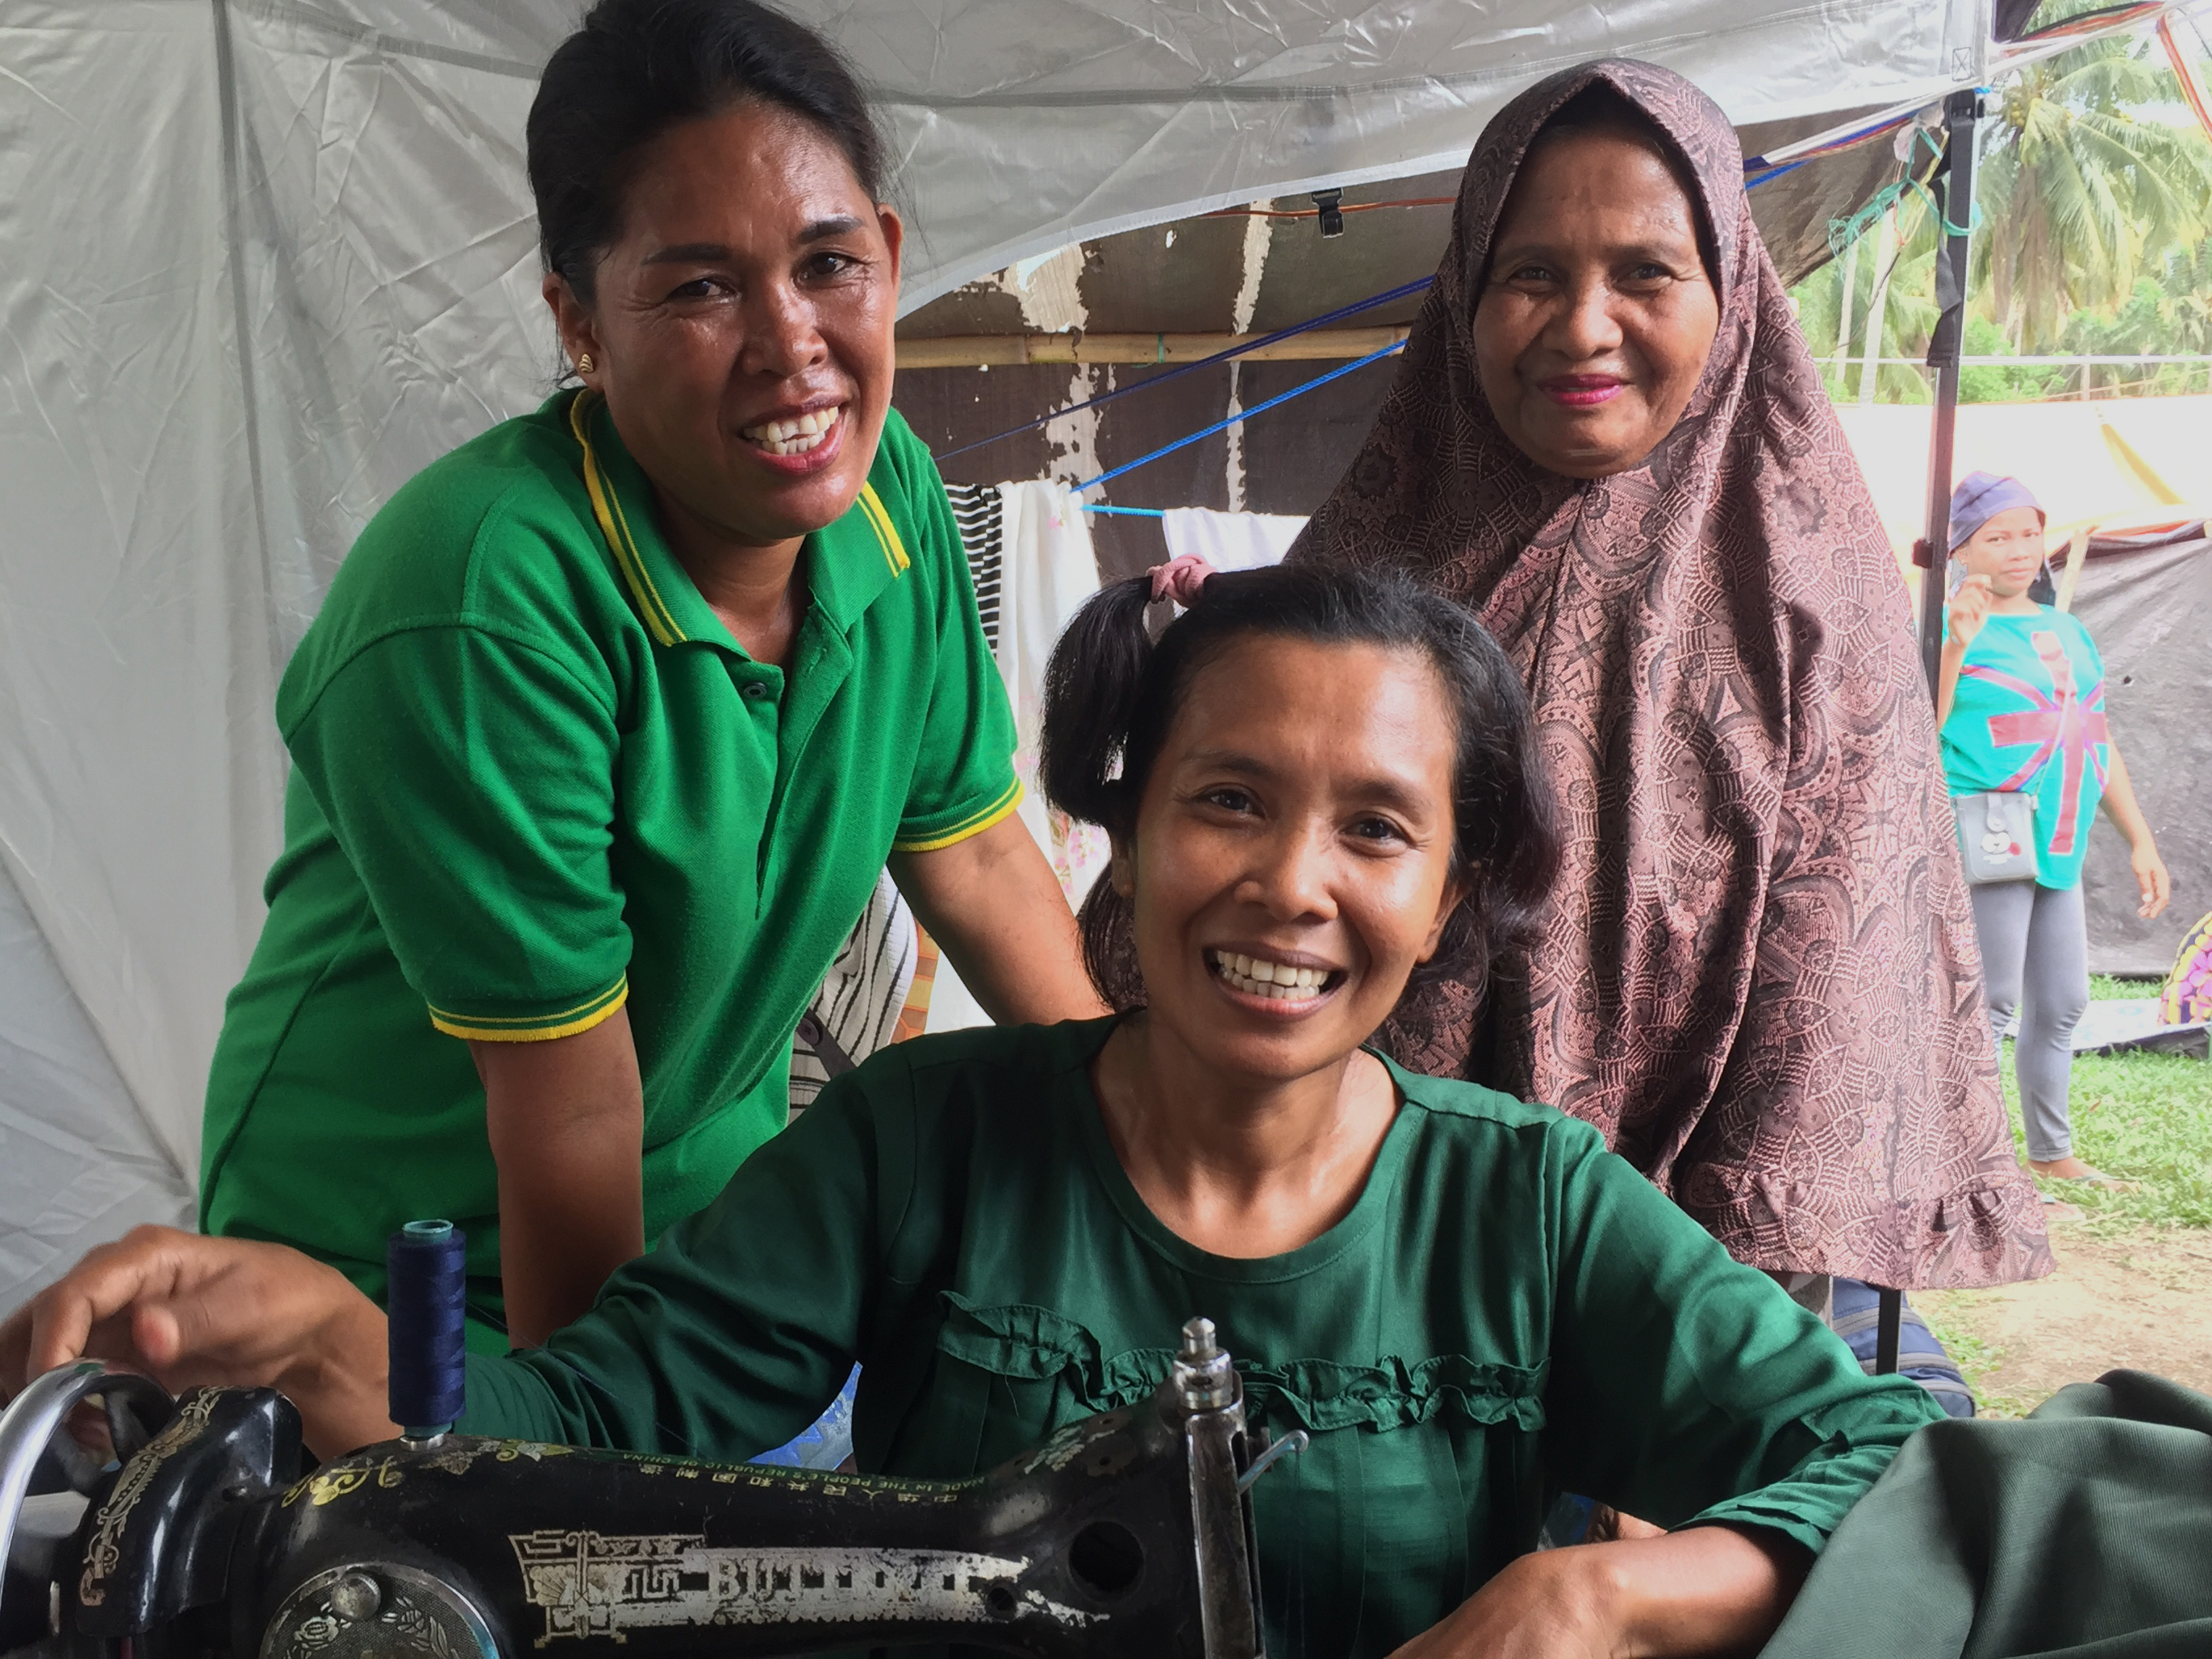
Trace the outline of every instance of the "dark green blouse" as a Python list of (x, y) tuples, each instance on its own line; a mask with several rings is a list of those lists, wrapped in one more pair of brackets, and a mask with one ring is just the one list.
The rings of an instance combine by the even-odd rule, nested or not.
[(1442, 1617), (1534, 1540), (1548, 1495), (1572, 1489), (1670, 1527), (1696, 1517), (1774, 1528), (1816, 1550), (1912, 1431), (1942, 1413), (1913, 1382), (1863, 1377), (1844, 1344), (1764, 1276), (1740, 1266), (1578, 1121), (1471, 1085), (1393, 1071), (1404, 1100), (1360, 1199), (1340, 1224), (1298, 1250), (1262, 1260), (1217, 1257), (1179, 1240), (1144, 1206), (1110, 1147), (1086, 1072), (1111, 1021), (956, 1033), (896, 1046), (829, 1087), (797, 1124), (751, 1156), (720, 1199), (611, 1279), (592, 1313), (530, 1355), (470, 1360), (467, 1431), (737, 1461), (781, 1443), (809, 1423), (860, 1361), (855, 1449), (863, 1470), (951, 1479), (985, 1470), (1081, 1415), (1137, 1401), (1164, 1376), (1181, 1322), (1194, 1313), (1214, 1319), (1246, 1382), (1256, 1423), (1314, 1437), (1255, 1487), (1268, 1651), (1280, 1659), (1385, 1654)]

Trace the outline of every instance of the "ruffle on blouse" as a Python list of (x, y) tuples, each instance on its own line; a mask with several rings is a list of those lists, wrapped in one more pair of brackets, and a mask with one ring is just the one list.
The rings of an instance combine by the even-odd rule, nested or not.
[[(1479, 1361), (1465, 1354), (1443, 1354), (1415, 1362), (1389, 1355), (1370, 1366), (1310, 1358), (1270, 1367), (1237, 1360), (1254, 1412), (1279, 1426), (1295, 1425), (1313, 1433), (1357, 1426), (1382, 1431), (1422, 1424), (1448, 1410), (1474, 1426), (1507, 1425), (1532, 1432), (1546, 1421), (1541, 1395), (1547, 1370)], [(1011, 1380), (1060, 1381), (1085, 1413), (1119, 1409), (1148, 1398), (1170, 1369), (1175, 1351), (1165, 1347), (1129, 1349), (1108, 1358), (1090, 1330), (1052, 1310), (1025, 1304), (981, 1307), (946, 1291), (947, 1318), (937, 1340), (940, 1353)]]

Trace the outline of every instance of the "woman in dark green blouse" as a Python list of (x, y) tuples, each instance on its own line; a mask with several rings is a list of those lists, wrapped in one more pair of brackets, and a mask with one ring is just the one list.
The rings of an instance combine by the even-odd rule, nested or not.
[[(1080, 615), (1054, 661), (1043, 773), (1054, 799), (1112, 832), (1115, 861), (1085, 916), (1096, 940), (1126, 906), (1150, 1006), (1123, 1018), (924, 1038), (875, 1057), (746, 1163), (716, 1203), (613, 1277), (593, 1310), (532, 1354), (470, 1359), (467, 1431), (738, 1460), (777, 1444), (809, 1420), (859, 1360), (856, 1449), (863, 1469), (949, 1478), (981, 1470), (1084, 1414), (1140, 1399), (1165, 1371), (1171, 1334), (1192, 1313), (1217, 1320), (1262, 1427), (1306, 1430), (1312, 1445), (1254, 1489), (1268, 1651), (1279, 1656), (1671, 1653), (1753, 1648), (1775, 1626), (1812, 1556), (1908, 1436), (1942, 1413), (1909, 1381), (1864, 1377), (1842, 1344), (1762, 1274), (1740, 1266), (1576, 1120), (1468, 1085), (1409, 1075), (1363, 1047), (1416, 974), (1479, 971), (1549, 882), (1554, 835), (1518, 680), (1492, 641), (1459, 608), (1392, 580), (1305, 568), (1214, 576), (1155, 647), (1144, 635), (1145, 584), (1109, 589)], [(41, 1370), (89, 1349), (172, 1375), (273, 1382), (294, 1395), (322, 1452), (386, 1437), (382, 1316), (332, 1271), (276, 1247), (148, 1231), (88, 1260), (0, 1335), (0, 1366)], [(1673, 1531), (1652, 1537), (1534, 1553), (1546, 1501), (1562, 1489), (1590, 1494)]]

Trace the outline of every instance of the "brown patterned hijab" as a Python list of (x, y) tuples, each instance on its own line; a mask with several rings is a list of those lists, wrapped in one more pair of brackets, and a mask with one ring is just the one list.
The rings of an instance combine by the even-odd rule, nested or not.
[[(1741, 1260), (1763, 1268), (1832, 1273), (1894, 1286), (1992, 1284), (2048, 1271), (2038, 1197), (2016, 1161), (2000, 1096), (1972, 921), (1902, 581), (1874, 507), (1747, 206), (1735, 135), (1721, 110), (1685, 79), (1646, 63), (1602, 60), (1553, 76), (1512, 101), (1486, 128), (1466, 169), (1451, 242), (1373, 432), (1290, 556), (1409, 568), (1475, 609), (1523, 671), (1565, 817), (1565, 861), (1540, 943), (1506, 969), (1490, 1008), (1451, 986), (1402, 1011), (1395, 1030), (1405, 1061), (1446, 1075), (1468, 1071), (1585, 1118)], [(1645, 114), (1686, 160), (1711, 239), (1720, 325), (1705, 372), (1678, 426), (1638, 467), (1589, 483), (1549, 473), (1504, 435), (1477, 381), (1471, 322), (1495, 224), (1532, 138), (1565, 100), (1600, 82)]]

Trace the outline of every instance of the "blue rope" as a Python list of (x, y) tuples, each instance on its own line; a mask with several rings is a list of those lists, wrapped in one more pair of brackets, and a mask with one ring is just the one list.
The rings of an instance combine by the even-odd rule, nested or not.
[(1744, 186), (1747, 192), (1805, 166), (1819, 157), (1808, 156), (1804, 158), (1774, 167), (1746, 179)]
[(1219, 364), (1302, 333), (1320, 328), (1342, 319), (1422, 292), (1432, 284), (1434, 277), (1424, 277), (1331, 311), (1294, 325), (1064, 408), (935, 457), (940, 462), (1085, 410), (1097, 407), (1133, 392), (1159, 386), (1182, 375)]
[(1399, 342), (1341, 366), (1267, 400), (1247, 410), (1218, 422), (1073, 487), (1078, 494), (1105, 483), (1145, 465), (1266, 412), (1293, 398), (1403, 349), (1404, 343)]
[(1086, 513), (1113, 515), (1154, 518), (1164, 518), (1164, 510), (1090, 503), (1079, 504), (1079, 510)]

